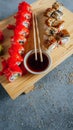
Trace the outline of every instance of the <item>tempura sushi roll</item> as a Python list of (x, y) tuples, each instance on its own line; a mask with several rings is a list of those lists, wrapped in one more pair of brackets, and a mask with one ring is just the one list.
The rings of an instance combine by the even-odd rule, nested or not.
[(53, 49), (57, 47), (58, 44), (56, 39), (54, 38), (56, 37), (50, 36), (49, 37), (49, 38), (45, 40), (44, 39), (43, 48), (48, 51), (52, 51)]
[(57, 20), (61, 20), (63, 16), (63, 13), (61, 11), (57, 10), (55, 11), (51, 14), (51, 17), (55, 18)]
[(57, 32), (58, 34), (58, 29), (57, 29), (53, 27), (47, 27), (47, 29), (45, 29), (45, 33), (44, 34), (49, 36), (52, 35), (54, 36)]
[(22, 71), (19, 66), (15, 65), (13, 65), (10, 69), (9, 67), (4, 70), (4, 73), (7, 79), (11, 82), (13, 81), (22, 75)]
[(70, 34), (69, 33), (66, 29), (61, 30), (57, 35), (56, 38), (57, 39), (59, 44), (64, 45), (69, 42), (70, 38)]
[(52, 6), (52, 8), (56, 9), (54, 10), (58, 10), (62, 11), (63, 9), (63, 4), (58, 2), (59, 1), (55, 2)]
[(44, 16), (48, 17), (52, 16), (50, 15), (56, 10), (52, 8), (47, 8), (46, 12), (45, 10)]
[(57, 30), (58, 28), (58, 31), (62, 30), (64, 27), (64, 21), (62, 20), (56, 20), (52, 23), (52, 27), (56, 28)]
[(50, 17), (49, 18), (45, 20), (45, 24), (48, 26), (52, 26), (52, 23), (56, 20), (54, 18)]

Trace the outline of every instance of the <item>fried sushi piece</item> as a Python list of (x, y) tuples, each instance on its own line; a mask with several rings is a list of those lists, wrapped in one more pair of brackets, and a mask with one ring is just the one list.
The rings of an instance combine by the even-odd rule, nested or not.
[(56, 28), (52, 27), (48, 27), (45, 31), (45, 34), (49, 36), (53, 35), (51, 36), (54, 36), (57, 32), (58, 34), (58, 30)]
[(44, 14), (44, 16), (48, 17), (52, 16), (50, 15), (56, 10), (53, 8), (47, 8)]
[(55, 18), (56, 20), (61, 19), (62, 19), (63, 15), (63, 12), (62, 12), (58, 10), (54, 11), (51, 15), (51, 17)]
[(55, 2), (52, 6), (52, 8), (56, 9), (54, 10), (58, 10), (62, 11), (63, 9), (63, 4), (58, 2), (59, 1)]
[(61, 30), (56, 36), (56, 38), (59, 44), (63, 45), (69, 42), (70, 38), (70, 36), (69, 32), (65, 29)]
[(56, 39), (52, 36), (49, 36), (48, 39), (44, 40), (43, 47), (44, 49), (48, 51), (52, 51), (53, 49), (57, 47), (58, 44)]
[(50, 17), (47, 19), (46, 18), (45, 24), (48, 26), (52, 26), (52, 23), (56, 20), (54, 18)]
[(64, 25), (64, 21), (62, 20), (55, 20), (52, 24), (53, 27), (59, 30), (59, 31), (63, 29)]

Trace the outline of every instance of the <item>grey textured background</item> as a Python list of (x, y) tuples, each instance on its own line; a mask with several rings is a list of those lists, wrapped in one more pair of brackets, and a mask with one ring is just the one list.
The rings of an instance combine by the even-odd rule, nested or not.
[[(34, 91), (26, 95), (22, 95), (20, 96), (15, 100), (14, 101), (10, 99), (10, 98), (1, 85), (0, 88), (0, 130), (73, 130), (73, 55), (65, 61), (55, 69), (47, 75), (37, 83), (34, 85), (36, 86)], [(0, 0), (0, 19), (6, 18), (7, 17), (17, 11), (17, 4), (21, 1), (19, 0)], [(71, 0), (59, 0), (62, 1), (65, 6), (72, 11), (73, 11), (73, 1)], [(35, 0), (28, 1), (28, 2), (32, 3)]]

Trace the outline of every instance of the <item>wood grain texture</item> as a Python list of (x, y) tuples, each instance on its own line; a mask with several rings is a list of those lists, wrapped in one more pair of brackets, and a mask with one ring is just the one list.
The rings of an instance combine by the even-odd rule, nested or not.
[(34, 88), (34, 85), (31, 86), (24, 91), (25, 94), (29, 93), (29, 92), (34, 90), (35, 86)]
[[(43, 77), (57, 66), (67, 58), (71, 55), (73, 54), (73, 13), (68, 10), (65, 7), (64, 9), (64, 14), (63, 18), (65, 21), (65, 25), (64, 23), (65, 28), (69, 31), (70, 35), (70, 39), (71, 39), (69, 43), (65, 46), (60, 46), (57, 48), (50, 54), (52, 58), (52, 64), (51, 68), (47, 71), (47, 73), (39, 75), (34, 75), (29, 73), (26, 75), (15, 80), (14, 82), (10, 83), (6, 80), (5, 76), (1, 76), (0, 78), (0, 82), (2, 85), (4, 89), (5, 89), (12, 99), (14, 99), (22, 93), (26, 91), (27, 89), (29, 92), (29, 88), (36, 82)], [(49, 1), (51, 0), (47, 0), (41, 1), (43, 0), (38, 0), (38, 1), (32, 4), (32, 8), (36, 13), (38, 17), (39, 27), (40, 32), (41, 44), (43, 41), (43, 37), (42, 39), (44, 30), (43, 28), (44, 20), (45, 20), (43, 16), (43, 13), (46, 8), (51, 6), (55, 1), (56, 0)], [(3, 30), (5, 37), (4, 45), (5, 49), (5, 53), (4, 57), (7, 58), (8, 56), (8, 48), (10, 45), (10, 36), (14, 35), (13, 34), (13, 32), (8, 30), (7, 28), (6, 28), (9, 23), (14, 24), (15, 21), (14, 20), (13, 16), (10, 17), (0, 22), (0, 28)], [(31, 49), (33, 49), (33, 35), (32, 28), (31, 26), (30, 38), (29, 36), (28, 44), (26, 48), (26, 52), (30, 50)], [(0, 66), (1, 68), (1, 64), (0, 62)]]

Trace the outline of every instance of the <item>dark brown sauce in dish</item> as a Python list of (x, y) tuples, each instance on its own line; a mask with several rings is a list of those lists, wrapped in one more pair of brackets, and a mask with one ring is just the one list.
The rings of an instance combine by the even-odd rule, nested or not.
[(46, 68), (47, 68), (49, 64), (49, 60), (47, 56), (43, 53), (42, 52), (43, 58), (43, 62), (41, 62), (40, 57), (39, 51), (37, 54), (37, 60), (35, 60), (35, 53), (32, 54), (28, 57), (27, 61), (27, 65), (29, 69), (36, 72), (40, 72), (46, 70)]

